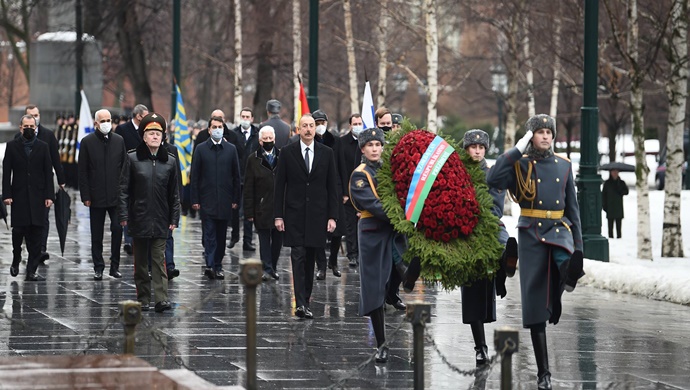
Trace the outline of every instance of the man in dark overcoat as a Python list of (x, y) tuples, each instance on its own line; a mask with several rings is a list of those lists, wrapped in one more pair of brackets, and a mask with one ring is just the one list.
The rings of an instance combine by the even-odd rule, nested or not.
[[(60, 160), (60, 158), (57, 139), (54, 132), (41, 124), (40, 117), (40, 112), (38, 107), (34, 105), (27, 105), (25, 109), (25, 114), (32, 115), (36, 120), (37, 127), (36, 131), (36, 135), (38, 139), (48, 144), (50, 153), (52, 166), (56, 176), (58, 185), (64, 190), (66, 179)], [(47, 252), (47, 241), (49, 233), (49, 220), (50, 208), (46, 208), (45, 213), (45, 221), (41, 244), (41, 254), (40, 263), (50, 258)]]
[[(241, 186), (244, 187), (245, 173), (248, 158), (256, 152), (259, 147), (259, 128), (252, 123), (254, 119), (252, 109), (245, 107), (241, 110), (239, 120), (240, 124), (232, 130), (243, 145), (242, 151), (239, 155), (241, 179)], [(243, 228), (243, 250), (252, 252), (256, 250), (253, 244), (253, 224), (244, 215)], [(240, 212), (233, 213), (231, 225), (232, 229), (231, 244), (239, 241), (240, 220), (243, 207), (242, 203), (240, 203), (238, 211)]]
[(337, 175), (333, 153), (331, 149), (315, 141), (315, 122), (311, 114), (304, 114), (299, 122), (300, 141), (285, 146), (281, 151), (281, 157), (278, 163), (275, 182), (275, 205), (274, 212), (276, 229), (284, 232), (284, 246), (291, 247), (291, 258), (296, 305), (295, 315), (301, 318), (314, 318), (309, 306), (313, 284), (316, 249), (325, 247), (327, 235), (335, 230), (338, 213)]
[(212, 116), (209, 123), (210, 138), (205, 142), (198, 145), (194, 151), (191, 168), (191, 196), (192, 208), (199, 211), (202, 219), (204, 252), (206, 267), (205, 274), (210, 279), (224, 279), (222, 263), (225, 252), (225, 245), (228, 223), (239, 205), (240, 191), (240, 178), (238, 154), (235, 147), (223, 138), (224, 125), (223, 118), (216, 116)]
[(602, 207), (605, 212), (608, 223), (608, 238), (614, 238), (614, 223), (617, 230), (617, 238), (621, 238), (622, 234), (621, 230), (622, 220), (624, 216), (623, 197), (629, 193), (629, 189), (624, 181), (620, 179), (618, 170), (611, 170), (609, 179), (607, 179), (604, 183), (602, 191)]
[(244, 199), (244, 212), (245, 218), (256, 225), (259, 238), (259, 250), (264, 272), (262, 277), (264, 281), (272, 279), (279, 280), (279, 276), (277, 272), (277, 264), (282, 246), (282, 233), (275, 228), (274, 219), (274, 183), (276, 168), (279, 156), (279, 152), (275, 145), (275, 136), (274, 129), (269, 126), (264, 126), (259, 131), (259, 138), (260, 148), (253, 153), (247, 160), (243, 195)]
[(350, 177), (355, 168), (361, 164), (362, 154), (361, 150), (358, 145), (358, 136), (363, 130), (363, 121), (359, 113), (353, 113), (349, 120), (350, 131), (345, 134), (341, 137), (339, 163), (341, 181), (344, 185), (343, 201), (345, 219), (344, 223), (347, 248), (347, 255), (350, 267), (356, 267), (359, 262), (357, 232), (357, 225), (358, 221), (357, 212), (353, 206), (349, 197), (349, 183)]
[(280, 118), (280, 113), (282, 105), (281, 102), (275, 99), (272, 99), (267, 102), (266, 107), (268, 118), (266, 121), (262, 122), (260, 127), (267, 126), (273, 127), (276, 135), (275, 145), (279, 150), (287, 144), (290, 137), (290, 126)]
[(105, 218), (107, 213), (110, 219), (111, 247), (109, 275), (115, 278), (123, 277), (119, 271), (120, 257), (120, 249), (122, 238), (122, 227), (119, 222), (117, 213), (119, 202), (119, 178), (127, 158), (127, 153), (124, 140), (120, 135), (111, 132), (112, 120), (110, 112), (105, 109), (96, 111), (94, 125), (95, 131), (85, 136), (81, 142), (78, 164), (79, 180), (79, 188), (82, 202), (89, 210), (91, 237), (91, 254), (94, 267), (94, 280), (102, 280), (105, 264), (103, 256), (103, 242)]
[[(129, 152), (135, 150), (142, 140), (138, 129), (142, 119), (149, 114), (148, 108), (142, 104), (138, 104), (133, 108), (131, 120), (122, 123), (115, 128), (115, 133), (122, 137), (124, 140), (126, 152)], [(128, 255), (132, 255), (132, 239), (128, 233), (129, 226), (124, 226), (123, 233), (125, 243), (123, 248)]]
[[(42, 281), (46, 279), (36, 273), (39, 264), (42, 235), (45, 222), (45, 208), (49, 208), (53, 204), (54, 196), (50, 153), (48, 144), (36, 138), (36, 120), (30, 115), (24, 115), (20, 121), (20, 129), (23, 135), (7, 143), (3, 164), (3, 200), (5, 204), (11, 206), (11, 221), (13, 229), (19, 229), (26, 241), (28, 256), (26, 281)], [(15, 252), (9, 274), (14, 277), (18, 275), (18, 269), (21, 258), (21, 249), (19, 253)]]
[(553, 153), (552, 144), (556, 134), (556, 124), (554, 118), (541, 114), (531, 117), (525, 124), (526, 134), (516, 145), (497, 158), (496, 163), (487, 176), (487, 184), (498, 189), (508, 189), (521, 208), (521, 214), (517, 223), (518, 233), (523, 326), (530, 329), (538, 370), (538, 389), (551, 389), (551, 374), (549, 370), (545, 328), (547, 321), (557, 325), (561, 314), (561, 297), (564, 290), (572, 291), (580, 277), (584, 275), (582, 271), (583, 261), (582, 255), (583, 243), (577, 195), (570, 161)]

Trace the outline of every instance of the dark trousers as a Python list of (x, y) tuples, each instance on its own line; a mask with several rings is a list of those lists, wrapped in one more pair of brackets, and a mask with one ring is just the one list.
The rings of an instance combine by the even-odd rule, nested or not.
[(206, 262), (206, 267), (218, 271), (222, 270), (222, 262), (225, 252), (225, 243), (227, 235), (228, 220), (215, 219), (208, 217), (202, 217), (204, 248), (204, 255)]
[(309, 307), (309, 303), (313, 287), (315, 259), (316, 251), (321, 248), (305, 247), (292, 247), (291, 252), (291, 261), (293, 273), (293, 282), (296, 305), (298, 307), (302, 306)]
[(622, 222), (622, 218), (618, 219), (607, 219), (608, 223), (608, 234), (609, 238), (614, 238), (614, 223), (615, 221), (615, 226), (617, 230), (617, 238), (621, 238), (622, 232), (621, 233)]
[(358, 223), (357, 212), (353, 207), (346, 205), (342, 207), (344, 207), (345, 215), (345, 235), (347, 247), (347, 255), (348, 259), (358, 259), (358, 244), (357, 227)]
[[(174, 256), (174, 242), (173, 235), (172, 231), (170, 231), (167, 239), (165, 245), (165, 262), (166, 268), (168, 272), (175, 269)], [(150, 273), (152, 268), (151, 266), (152, 260), (149, 252), (149, 262), (148, 267)]]
[(30, 226), (14, 227), (12, 229), (13, 257), (12, 266), (18, 267), (21, 261), (22, 241), (26, 240), (27, 252), (28, 250), (27, 270), (27, 274), (32, 274), (36, 273), (38, 267), (41, 254), (41, 246), (43, 230), (43, 226), (31, 225)]
[(120, 249), (122, 238), (122, 226), (118, 223), (117, 210), (117, 206), (105, 208), (90, 207), (91, 251), (95, 272), (103, 272), (105, 268), (105, 264), (103, 256), (103, 245), (104, 227), (106, 212), (109, 216), (110, 220), (111, 242), (111, 247), (110, 266), (111, 270), (118, 270), (120, 261)]
[(237, 209), (233, 210), (231, 218), (231, 226), (232, 230), (231, 235), (231, 240), (235, 241), (239, 241), (239, 231), (240, 219), (244, 220), (243, 221), (243, 242), (248, 243), (252, 243), (253, 237), (253, 222), (249, 221), (244, 217), (243, 212), (243, 198), (241, 197)]
[[(152, 284), (156, 303), (168, 300), (168, 281), (164, 261), (165, 239), (161, 238), (133, 238), (134, 268), (134, 279), (136, 288), (137, 300), (144, 305), (149, 306), (151, 299), (151, 286)], [(151, 278), (149, 278), (148, 271), (148, 263), (149, 255), (152, 263)]]
[(48, 208), (45, 208), (45, 216), (43, 229), (42, 234), (41, 249), (40, 247), (41, 253), (43, 253), (47, 252), (47, 241), (50, 229), (49, 218), (51, 208), (46, 207)]
[(265, 272), (277, 271), (277, 264), (282, 247), (283, 233), (274, 228), (271, 229), (257, 229), (259, 240), (259, 248), (260, 256), (263, 266)]
[(326, 268), (330, 268), (337, 267), (337, 258), (340, 247), (342, 240), (342, 236), (332, 236), (329, 243), (330, 251), (327, 265), (325, 253), (325, 248), (317, 248), (316, 257), (316, 261), (317, 269), (321, 271), (325, 272)]
[(394, 265), (391, 269), (391, 273), (389, 281), (387, 286), (386, 301), (387, 303), (392, 304), (400, 300), (399, 293), (399, 288), (402, 282), (402, 278)]

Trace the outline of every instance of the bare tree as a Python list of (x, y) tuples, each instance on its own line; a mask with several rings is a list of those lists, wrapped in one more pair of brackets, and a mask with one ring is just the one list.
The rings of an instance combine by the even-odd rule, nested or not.
[(302, 50), (301, 52), (302, 47), (301, 43), (302, 35), (301, 36), (300, 0), (292, 0), (292, 27), (293, 49), (293, 86), (293, 105), (294, 109), (293, 120), (296, 125), (299, 120), (298, 104), (300, 97), (300, 88), (301, 80), (300, 76), (302, 60), (301, 56)]
[(358, 94), (358, 89), (356, 65), (356, 60), (354, 42), (354, 38), (352, 22), (351, 0), (343, 0), (344, 17), (345, 33), (348, 68), (348, 74), (350, 97), (350, 109), (351, 113), (359, 112), (360, 108)]
[(136, 4), (136, 0), (115, 0), (116, 20), (116, 35), (119, 48), (123, 61), (126, 65), (125, 69), (128, 77), (131, 82), (135, 97), (136, 102), (146, 105), (152, 111), (154, 110), (152, 96), (152, 91), (148, 76), (146, 56), (143, 45), (144, 40), (135, 10)]
[(684, 151), (683, 133), (686, 121), (686, 105), (688, 93), (688, 20), (689, 0), (674, 0), (672, 4), (670, 36), (664, 46), (667, 58), (671, 69), (667, 82), (666, 91), (669, 103), (667, 146), (667, 167), (665, 183), (664, 219), (662, 241), (662, 257), (683, 257), (683, 244), (681, 224), (681, 193), (681, 173), (683, 161), (685, 156)]
[(523, 54), (525, 61), (525, 74), (527, 93), (527, 97), (528, 117), (536, 116), (536, 106), (534, 94), (534, 73), (530, 50), (530, 39), (529, 18), (525, 18), (523, 22), (523, 27), (524, 31), (523, 36)]
[(438, 69), (439, 65), (438, 56), (438, 41), (437, 18), (436, 14), (437, 8), (435, 0), (424, 0), (424, 8), (426, 11), (426, 46), (427, 68), (427, 75), (428, 85), (426, 90), (428, 98), (427, 101), (427, 130), (434, 133), (437, 133), (437, 111), (438, 89)]
[(242, 23), (241, 0), (234, 0), (234, 18), (235, 22), (234, 51), (235, 62), (234, 73), (234, 115), (233, 117), (236, 124), (239, 119), (243, 106), (243, 86), (242, 67), (243, 63), (242, 58)]
[[(30, 73), (29, 68), (30, 60), (31, 32), (29, 23), (36, 1), (21, 0), (18, 5), (16, 1), (0, 0), (0, 27), (2, 27), (9, 42), (15, 60), (19, 65), (28, 83), (30, 79)], [(25, 49), (23, 54), (20, 46), (23, 44)]]
[(387, 58), (388, 54), (388, 45), (387, 38), (389, 21), (388, 8), (388, 0), (380, 0), (380, 22), (379, 26), (380, 34), (378, 42), (378, 52), (379, 56), (378, 69), (378, 90), (376, 103), (377, 107), (385, 106), (387, 91), (386, 85), (388, 62)]
[(551, 91), (551, 98), (549, 108), (549, 115), (556, 120), (558, 111), (558, 100), (560, 85), (560, 80), (561, 64), (560, 60), (561, 52), (561, 40), (562, 22), (560, 16), (559, 17), (561, 11), (560, 2), (556, 2), (557, 8), (557, 12), (554, 18), (555, 29), (554, 34), (554, 49), (553, 72)]

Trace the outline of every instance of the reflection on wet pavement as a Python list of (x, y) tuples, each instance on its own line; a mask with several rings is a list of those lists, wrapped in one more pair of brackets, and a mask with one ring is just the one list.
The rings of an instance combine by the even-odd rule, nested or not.
[[(372, 356), (376, 342), (368, 319), (357, 316), (359, 278), (356, 269), (348, 268), (345, 256), (340, 257), (341, 279), (328, 274), (325, 281), (315, 281), (312, 308), (315, 320), (298, 320), (292, 315), (294, 303), (289, 262), (289, 249), (284, 249), (279, 265), (280, 282), (266, 282), (257, 288), (258, 320), (257, 326), (258, 382), (261, 389), (298, 388), (324, 388), (336, 383), (345, 388), (412, 388), (413, 380), (411, 325), (403, 320), (403, 313), (391, 309), (386, 312), (388, 338), (391, 344), (391, 359), (384, 365), (371, 363), (358, 370), (358, 365)], [(579, 286), (574, 293), (565, 295), (563, 316), (559, 325), (546, 327), (554, 388), (574, 388), (667, 389), (690, 388), (690, 311), (689, 307)], [(117, 315), (119, 301), (135, 298), (132, 258), (123, 253), (120, 280), (108, 277), (99, 282), (93, 280), (87, 210), (78, 202), (72, 206), (73, 214), (64, 258), (59, 256), (59, 246), (54, 229), (49, 239), (50, 260), (38, 269), (48, 282), (24, 282), (25, 264), (16, 279), (8, 274), (11, 261), (11, 234), (3, 228), (0, 234), (0, 309), (0, 357), (47, 355), (51, 356), (120, 354), (123, 348), (123, 331)], [(237, 275), (241, 258), (258, 257), (258, 252), (242, 252), (240, 245), (228, 250), (225, 260), (226, 280), (208, 280), (203, 274), (200, 220), (183, 217), (180, 228), (175, 233), (175, 261), (182, 274), (171, 282), (168, 290), (175, 309), (164, 313), (144, 312), (144, 321), (137, 329), (135, 355), (159, 369), (187, 368), (209, 382), (223, 386), (245, 384), (245, 291)], [(460, 291), (446, 292), (419, 283), (413, 294), (402, 295), (405, 301), (422, 300), (432, 304), (432, 320), (427, 329), (439, 351), (455, 369), (465, 371), (474, 369), (473, 343), (469, 326), (462, 324)], [(494, 355), (493, 330), (504, 325), (520, 329), (520, 349), (513, 357), (514, 389), (535, 389), (536, 369), (528, 331), (522, 329), (518, 277), (507, 280), (508, 298), (498, 300), (498, 322), (486, 326), (490, 355)], [(425, 389), (496, 389), (500, 387), (500, 365), (494, 365), (487, 376), (461, 375), (444, 363), (436, 350), (428, 342), (425, 348)]]

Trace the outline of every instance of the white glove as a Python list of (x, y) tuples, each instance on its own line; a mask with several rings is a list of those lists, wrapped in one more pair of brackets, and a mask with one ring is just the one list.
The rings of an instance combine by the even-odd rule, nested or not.
[(525, 135), (516, 143), (515, 147), (523, 154), (526, 149), (528, 144), (531, 140), (533, 136), (533, 132), (530, 130), (531, 131), (527, 131)]

